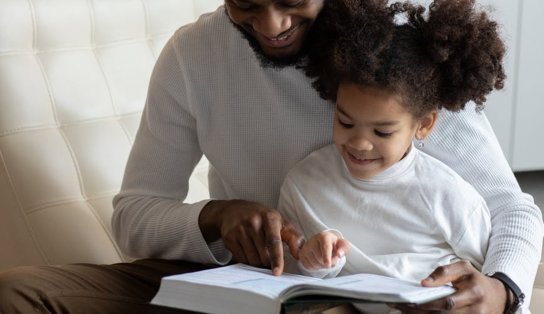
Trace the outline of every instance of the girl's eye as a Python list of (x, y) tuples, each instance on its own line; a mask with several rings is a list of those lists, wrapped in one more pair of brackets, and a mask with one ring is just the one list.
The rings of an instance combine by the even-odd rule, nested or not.
[(338, 119), (339, 124), (344, 128), (349, 129), (353, 127), (353, 124), (343, 122), (342, 120)]
[(381, 132), (378, 130), (374, 130), (375, 134), (380, 137), (386, 138), (391, 136), (394, 133), (392, 132)]

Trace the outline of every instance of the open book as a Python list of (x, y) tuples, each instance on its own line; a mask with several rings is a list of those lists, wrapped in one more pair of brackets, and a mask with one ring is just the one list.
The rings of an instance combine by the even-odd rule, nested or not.
[(266, 313), (275, 314), (280, 313), (282, 304), (298, 297), (308, 296), (332, 298), (347, 298), (347, 301), (362, 301), (396, 303), (425, 303), (451, 294), (456, 291), (450, 286), (445, 286), (433, 288), (423, 287), (418, 284), (393, 278), (370, 274), (357, 274), (327, 279), (320, 279), (298, 275), (286, 274), (279, 276), (273, 276), (270, 270), (258, 268), (242, 264), (237, 264), (228, 266), (178, 275), (169, 276), (162, 278), (160, 288), (158, 292), (151, 302), (153, 304), (207, 313), (236, 313), (243, 314)]

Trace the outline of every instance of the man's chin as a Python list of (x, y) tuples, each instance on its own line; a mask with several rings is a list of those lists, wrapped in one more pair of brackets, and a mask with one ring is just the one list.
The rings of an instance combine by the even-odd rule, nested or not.
[(281, 69), (287, 67), (295, 66), (300, 64), (306, 54), (304, 52), (302, 48), (297, 51), (283, 52), (270, 52), (266, 51), (261, 47), (260, 43), (256, 40), (249, 34), (242, 32), (244, 36), (249, 43), (254, 52), (263, 68), (268, 68)]
[(262, 67), (267, 68), (274, 68), (279, 69), (287, 67), (295, 66), (300, 64), (303, 58), (302, 54), (298, 53), (294, 54), (280, 54), (276, 55), (264, 53), (262, 49), (258, 50), (254, 49), (254, 51), (261, 64)]
[(277, 52), (277, 53), (265, 51), (261, 46), (261, 44), (250, 33), (240, 26), (236, 24), (231, 22), (240, 32), (249, 44), (263, 68), (267, 68), (282, 69), (282, 68), (300, 65), (306, 54), (304, 47), (295, 52)]

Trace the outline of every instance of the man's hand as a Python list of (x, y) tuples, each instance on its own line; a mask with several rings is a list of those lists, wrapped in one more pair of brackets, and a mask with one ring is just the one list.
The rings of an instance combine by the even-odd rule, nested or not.
[(474, 314), (478, 313), (493, 314), (503, 314), (507, 300), (507, 295), (506, 290), (502, 282), (497, 279), (483, 275), (477, 270), (468, 261), (463, 261), (452, 264), (439, 267), (427, 278), (422, 281), (423, 286), (431, 287), (440, 286), (451, 282), (457, 290), (453, 295), (421, 305), (401, 304), (389, 305), (400, 310), (404, 313), (467, 313)]
[(228, 201), (210, 201), (201, 212), (199, 219), (199, 225), (207, 242), (212, 242), (221, 238), (225, 246), (233, 255), (234, 260), (251, 265), (271, 267), (274, 275), (279, 275), (283, 272), (284, 264), (282, 241), (287, 244), (292, 255), (297, 259), (300, 242), (302, 238), (289, 222), (285, 221), (276, 210), (258, 203), (240, 200), (232, 200)]

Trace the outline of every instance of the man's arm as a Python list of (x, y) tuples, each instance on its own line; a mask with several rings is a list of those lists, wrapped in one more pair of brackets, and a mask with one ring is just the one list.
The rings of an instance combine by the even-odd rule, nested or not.
[(183, 203), (188, 191), (188, 180), (202, 154), (197, 133), (197, 123), (185, 83), (184, 63), (176, 49), (178, 32), (165, 46), (156, 64), (151, 78), (146, 105), (141, 122), (126, 168), (121, 191), (114, 199), (114, 212), (112, 220), (113, 233), (120, 248), (131, 256), (176, 259), (204, 263), (224, 264), (231, 260), (231, 252), (237, 261), (262, 266), (272, 266), (276, 275), (283, 271), (282, 240), (292, 247), (298, 238), (297, 233), (281, 217), (275, 210), (256, 203), (238, 200), (220, 201), (204, 200), (194, 204)]
[(204, 201), (194, 204), (186, 204), (182, 202), (187, 195), (189, 177), (202, 155), (198, 140), (195, 120), (186, 88), (183, 61), (178, 59), (177, 44), (181, 32), (177, 31), (165, 46), (155, 65), (150, 81), (146, 103), (139, 127), (127, 164), (120, 193), (113, 200), (114, 210), (112, 221), (113, 233), (117, 242), (123, 251), (134, 257), (148, 257), (176, 259), (205, 263), (227, 263), (231, 257), (219, 241), (207, 245), (198, 227), (198, 218), (202, 209), (209, 201)]
[[(542, 215), (540, 210), (535, 204), (532, 197), (522, 192), (504, 156), (496, 138), (484, 114), (475, 112), (474, 106), (470, 105), (461, 113), (442, 112), (433, 132), (425, 144), (425, 151), (448, 165), (474, 186), (484, 198), (489, 206), (492, 223), (492, 234), (482, 271), (483, 274), (504, 273), (529, 296), (532, 288), (541, 256), (543, 233)], [(451, 280), (453, 276), (459, 279), (468, 272), (472, 275), (465, 276), (463, 300), (474, 299), (473, 304), (479, 305), (497, 303), (497, 301), (505, 302), (504, 285), (497, 279), (475, 274), (466, 267), (454, 264), (439, 271), (432, 277), (437, 284)], [(476, 288), (483, 288), (485, 297), (475, 298)], [(499, 301), (497, 296), (504, 296)], [(527, 297), (526, 304), (531, 301)]]

